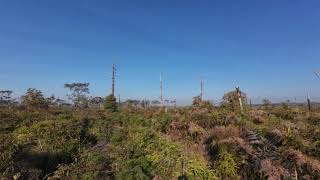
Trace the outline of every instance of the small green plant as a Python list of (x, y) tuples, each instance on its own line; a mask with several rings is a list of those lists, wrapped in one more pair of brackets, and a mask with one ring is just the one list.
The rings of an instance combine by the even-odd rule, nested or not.
[(9, 166), (13, 164), (13, 160), (14, 156), (18, 151), (19, 149), (17, 145), (16, 144), (14, 137), (11, 135), (4, 134), (0, 134), (0, 172), (2, 172), (6, 170)]
[(288, 127), (287, 130), (287, 137), (292, 138), (293, 137), (293, 133), (291, 127)]
[(236, 159), (234, 155), (224, 150), (219, 154), (219, 157), (217, 165), (217, 170), (220, 177), (220, 178), (225, 179), (239, 179), (238, 171), (239, 167), (238, 167), (235, 159)]
[(171, 119), (167, 114), (163, 113), (161, 113), (161, 115), (159, 117), (152, 120), (153, 124), (153, 126), (155, 129), (160, 131), (161, 132), (166, 132), (169, 127), (170, 123), (171, 123)]

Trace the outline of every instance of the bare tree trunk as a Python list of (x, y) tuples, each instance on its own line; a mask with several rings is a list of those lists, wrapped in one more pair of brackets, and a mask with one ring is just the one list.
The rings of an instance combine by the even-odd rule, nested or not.
[(201, 100), (202, 102), (203, 100), (203, 82), (202, 78), (200, 84), (201, 88), (200, 86), (201, 90), (200, 94)]
[(307, 94), (307, 98), (308, 108), (309, 113), (311, 110), (311, 103), (309, 94)]
[(160, 76), (160, 96), (161, 106), (163, 107), (164, 106), (163, 97), (163, 86), (162, 73)]
[(114, 97), (115, 93), (115, 75), (116, 69), (114, 63), (112, 66), (112, 94)]
[(238, 87), (240, 86), (236, 87), (236, 90), (238, 97), (241, 110), (242, 115), (244, 112), (242, 100), (241, 95), (240, 87)]

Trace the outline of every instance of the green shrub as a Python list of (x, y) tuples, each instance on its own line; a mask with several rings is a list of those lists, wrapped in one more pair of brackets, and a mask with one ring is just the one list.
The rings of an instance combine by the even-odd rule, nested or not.
[(48, 152), (65, 152), (71, 154), (77, 152), (81, 145), (80, 142), (80, 134), (82, 125), (81, 122), (75, 121), (58, 121), (48, 120), (34, 123), (31, 127), (24, 126), (16, 130), (15, 134), (17, 141), (20, 145), (29, 144), (36, 144), (35, 149), (36, 151), (41, 152), (47, 151)]
[(187, 153), (182, 147), (182, 146), (162, 136), (157, 132), (146, 127), (135, 127), (131, 126), (127, 131), (122, 131), (129, 133), (123, 138), (117, 133), (116, 137), (111, 139), (114, 145), (113, 156), (118, 158), (116, 164), (120, 165), (117, 173), (117, 177), (124, 179), (132, 177), (137, 177), (144, 178), (158, 176), (170, 179), (177, 179), (181, 174), (181, 163), (186, 161), (186, 175), (192, 179), (213, 179), (215, 175), (214, 171), (209, 169), (206, 164), (203, 158)]
[(18, 145), (17, 146), (14, 137), (10, 134), (0, 134), (0, 172), (3, 172), (12, 165), (13, 165), (13, 159), (15, 155), (18, 151), (19, 150)]
[(1, 109), (0, 112), (0, 132), (12, 132), (21, 122), (22, 121), (19, 116), (16, 115), (15, 112), (7, 109)]
[(118, 172), (116, 175), (116, 179), (123, 180), (137, 180), (135, 179), (143, 180), (147, 180), (151, 179), (151, 171), (152, 171), (150, 162), (148, 160), (143, 154), (139, 155), (134, 155), (137, 157), (132, 157), (127, 160), (122, 164), (123, 166), (122, 171)]
[(238, 174), (238, 170), (240, 168), (238, 167), (236, 162), (235, 157), (233, 154), (226, 151), (222, 151), (221, 153), (220, 151), (219, 158), (217, 164), (217, 170), (221, 179), (240, 179)]
[(160, 117), (153, 119), (152, 120), (152, 124), (155, 130), (162, 132), (166, 132), (168, 130), (169, 126), (172, 121), (169, 115), (165, 114), (161, 114)]
[(107, 178), (113, 179), (112, 177), (111, 169), (110, 164), (111, 166), (111, 161), (108, 156), (107, 154), (102, 151), (94, 149), (90, 149), (83, 152), (81, 152), (80, 156), (77, 161), (69, 165), (60, 165), (58, 169), (51, 178), (62, 179), (60, 178), (67, 179), (88, 179), (86, 180), (93, 179), (109, 179)]
[(110, 112), (116, 112), (118, 107), (117, 108), (117, 103), (116, 99), (114, 95), (110, 95), (106, 97), (104, 104), (105, 109)]
[(220, 108), (219, 110), (211, 112), (209, 115), (209, 119), (211, 124), (210, 125), (209, 127), (219, 126), (226, 125), (225, 118), (226, 120), (226, 113), (225, 113), (223, 108)]

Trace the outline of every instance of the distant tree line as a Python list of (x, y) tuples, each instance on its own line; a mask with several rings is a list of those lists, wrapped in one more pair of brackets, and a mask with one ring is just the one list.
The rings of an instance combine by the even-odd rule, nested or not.
[[(13, 91), (8, 90), (4, 90), (0, 91), (0, 105), (4, 106), (15, 105), (19, 104), (25, 106), (29, 109), (46, 109), (52, 106), (68, 106), (78, 108), (90, 108), (88, 107), (104, 108), (109, 111), (114, 112), (118, 110), (119, 106), (134, 106), (139, 107), (160, 106), (161, 102), (158, 100), (145, 100), (147, 99), (139, 100), (129, 99), (122, 102), (118, 102), (115, 96), (111, 94), (104, 98), (102, 97), (95, 97), (89, 96), (90, 94), (89, 83), (67, 83), (63, 86), (71, 92), (67, 96), (68, 100), (57, 98), (53, 95), (49, 97), (45, 97), (43, 93), (39, 90), (34, 88), (29, 88), (26, 93), (19, 98), (19, 100), (12, 97)], [(176, 100), (165, 100), (165, 105), (172, 106), (176, 106)]]

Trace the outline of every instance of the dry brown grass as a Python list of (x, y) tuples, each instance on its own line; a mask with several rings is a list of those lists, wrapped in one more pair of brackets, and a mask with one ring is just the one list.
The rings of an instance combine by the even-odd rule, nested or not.
[(225, 144), (230, 145), (235, 148), (234, 149), (234, 150), (239, 151), (243, 151), (248, 155), (254, 158), (255, 156), (256, 158), (256, 153), (252, 146), (243, 139), (238, 137), (229, 137), (231, 138), (224, 139), (219, 141), (218, 144), (219, 145)]
[(203, 139), (206, 132), (202, 127), (192, 122), (191, 121), (188, 125), (188, 133), (193, 139), (195, 141), (201, 142)]
[(171, 139), (176, 140), (182, 139), (187, 136), (188, 132), (188, 126), (180, 123), (181, 122), (174, 121), (172, 122), (171, 122), (167, 131), (168, 136), (169, 135)]
[(299, 172), (302, 174), (316, 175), (315, 176), (316, 178), (320, 178), (320, 161), (313, 159), (303, 154), (299, 151), (292, 149), (290, 149), (284, 152), (284, 156), (286, 159), (287, 160), (297, 167)]
[(239, 117), (235, 114), (229, 113), (231, 114), (226, 115), (225, 119), (225, 123), (226, 125), (235, 124), (239, 123), (240, 121)]
[(282, 145), (283, 141), (284, 143), (285, 136), (279, 129), (276, 129), (272, 130), (266, 133), (266, 136), (269, 141), (274, 145), (278, 146)]
[(217, 127), (213, 128), (210, 130), (210, 134), (216, 139), (220, 140), (225, 139), (232, 137), (240, 137), (240, 132), (238, 127), (231, 125), (230, 126), (224, 127)]
[(261, 124), (266, 122), (268, 118), (267, 115), (268, 114), (264, 111), (262, 110), (258, 110), (252, 109), (254, 110), (250, 110), (249, 113), (250, 118), (252, 119), (255, 124)]
[(261, 161), (261, 172), (268, 177), (268, 180), (277, 180), (282, 179), (283, 176), (285, 176), (289, 177), (290, 175), (290, 173), (279, 163), (277, 163), (273, 161), (270, 159), (265, 159)]

